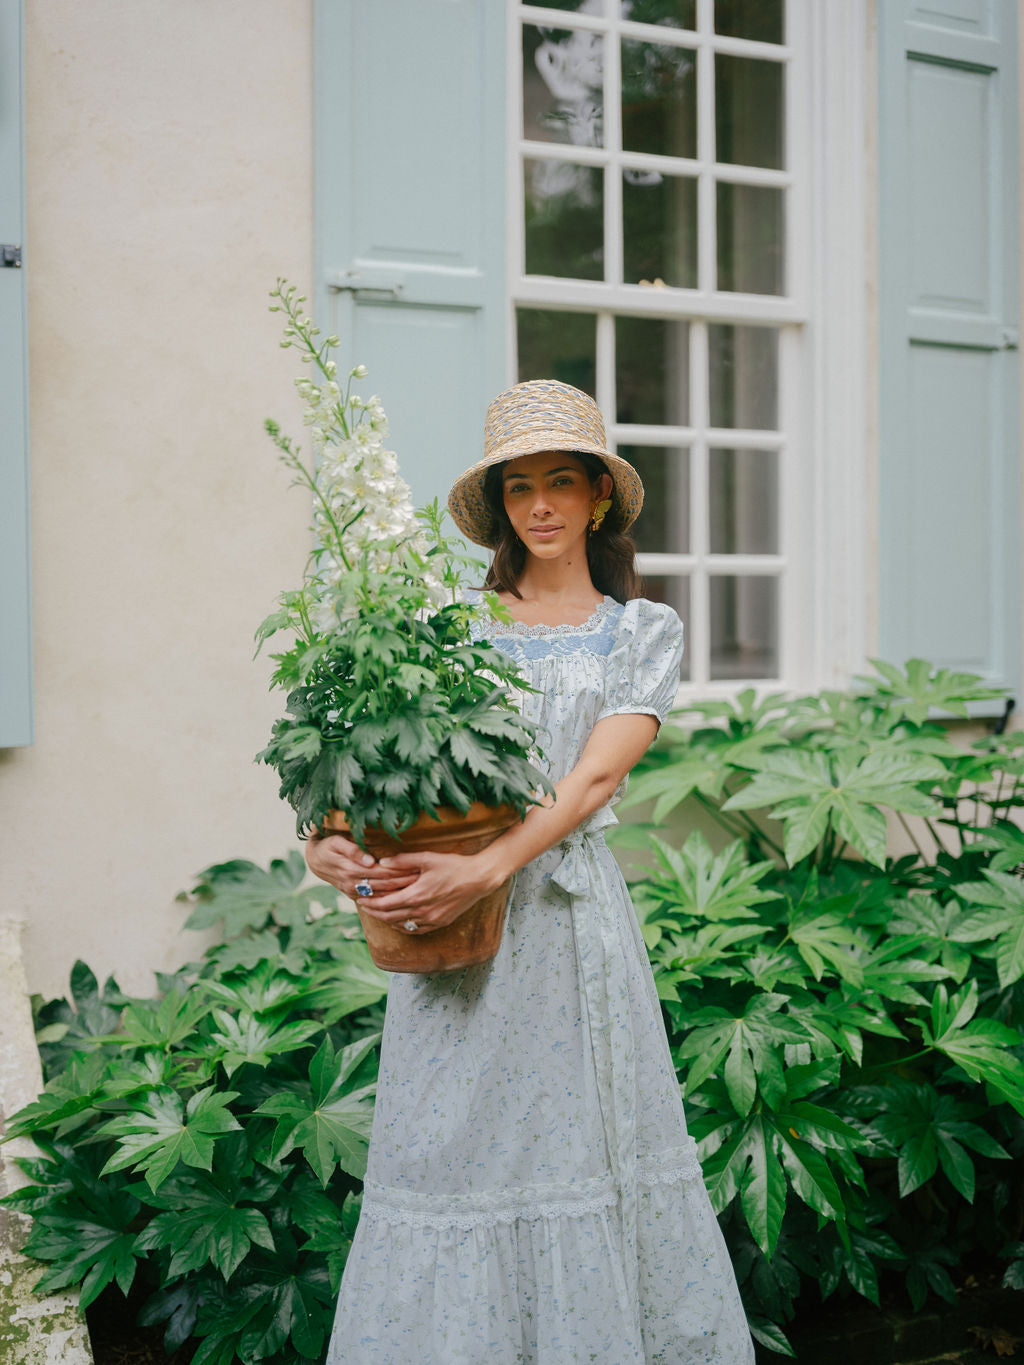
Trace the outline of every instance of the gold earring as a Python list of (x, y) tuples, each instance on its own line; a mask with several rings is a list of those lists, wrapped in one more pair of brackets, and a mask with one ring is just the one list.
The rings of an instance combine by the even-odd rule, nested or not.
[(593, 533), (599, 529), (607, 513), (611, 507), (611, 498), (599, 501), (594, 507), (589, 527), (590, 532)]

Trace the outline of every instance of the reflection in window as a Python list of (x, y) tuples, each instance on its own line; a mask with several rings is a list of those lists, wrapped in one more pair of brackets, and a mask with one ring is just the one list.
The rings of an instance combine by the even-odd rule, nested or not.
[(779, 295), (784, 294), (784, 226), (783, 219), (784, 191), (780, 188), (734, 184), (719, 182), (717, 186), (717, 286), (718, 290)]
[(520, 308), (516, 312), (518, 343), (518, 381), (553, 378), (572, 385), (594, 396), (596, 392), (596, 320), (593, 314)]
[(758, 679), (778, 676), (778, 582), (776, 578), (764, 576), (715, 575), (709, 579), (711, 636), (711, 679)]
[(632, 424), (681, 426), (689, 423), (689, 327), (685, 321), (666, 320), (620, 316), (615, 319), (616, 389), (616, 422)]
[(624, 150), (691, 158), (697, 156), (696, 107), (696, 58), (694, 52), (685, 48), (623, 39), (621, 47), (622, 99), (622, 146)]
[(719, 53), (715, 57), (715, 105), (716, 157), (718, 162), (780, 169), (784, 167), (783, 122), (783, 68), (781, 63)]
[(600, 169), (560, 161), (526, 158), (524, 162), (525, 190), (525, 268), (527, 274), (565, 276), (582, 279), (603, 279), (603, 178)]
[(601, 35), (585, 31), (523, 26), (523, 133), (529, 139), (596, 147), (603, 145), (603, 40)]
[(620, 0), (619, 10), (621, 19), (670, 27), (693, 30), (696, 25), (696, 0)]
[(714, 0), (714, 26), (717, 33), (731, 37), (780, 44), (784, 42), (784, 0)]
[(776, 554), (779, 548), (778, 481), (778, 452), (738, 449), (712, 449), (709, 454), (709, 549), (714, 554)]
[(775, 328), (724, 324), (708, 324), (709, 363), (709, 406), (711, 427), (775, 430), (778, 424), (778, 334)]
[(691, 288), (697, 285), (697, 182), (690, 178), (626, 168), (623, 172), (622, 210), (623, 218), (623, 260), (624, 282), (633, 283), (661, 281), (668, 286)]
[(672, 553), (688, 553), (690, 548), (690, 522), (689, 453), (687, 449), (619, 445), (618, 453), (636, 467), (644, 486), (644, 503), (639, 516), (631, 531), (639, 552)]

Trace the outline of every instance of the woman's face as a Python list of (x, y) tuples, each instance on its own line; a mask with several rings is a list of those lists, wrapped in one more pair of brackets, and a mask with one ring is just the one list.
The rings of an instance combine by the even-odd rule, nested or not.
[(563, 452), (540, 452), (509, 461), (502, 469), (503, 503), (513, 529), (531, 553), (542, 559), (555, 559), (585, 542), (587, 530), (596, 502), (611, 495), (612, 483), (610, 475), (604, 473), (596, 485), (592, 485), (582, 460), (574, 454)]

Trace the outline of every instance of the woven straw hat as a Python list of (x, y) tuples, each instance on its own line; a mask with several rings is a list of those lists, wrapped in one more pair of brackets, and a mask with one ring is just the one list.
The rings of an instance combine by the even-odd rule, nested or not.
[(600, 458), (614, 481), (610, 519), (617, 529), (624, 530), (635, 521), (643, 503), (643, 487), (639, 475), (629, 462), (606, 449), (605, 427), (599, 407), (590, 396), (572, 386), (555, 380), (535, 380), (520, 383), (498, 395), (489, 405), (485, 420), (485, 457), (458, 478), (449, 493), (448, 506), (456, 525), (471, 540), (492, 549), (498, 543), (500, 527), (488, 504), (484, 490), (486, 471), (493, 466), (521, 456), (547, 451), (588, 453)]

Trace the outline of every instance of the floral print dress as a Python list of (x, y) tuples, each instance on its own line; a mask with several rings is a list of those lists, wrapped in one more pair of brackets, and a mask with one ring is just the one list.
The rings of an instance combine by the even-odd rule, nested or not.
[[(516, 875), (502, 945), (495, 960), (457, 973), (394, 976), (389, 992), (380, 1079), (361, 1217), (344, 1276), (326, 1365), (750, 1365), (753, 1351), (728, 1254), (701, 1179), (694, 1140), (689, 1136), (648, 959), (622, 875), (603, 837), (625, 782), (610, 803)], [(582, 626), (495, 625), (490, 640), (518, 660), (535, 691), (521, 696), (522, 710), (540, 724), (539, 743), (554, 781), (574, 768), (597, 721), (618, 714), (647, 713), (662, 720), (673, 703), (683, 646), (683, 626), (670, 607), (640, 599), (622, 605), (608, 596)]]

